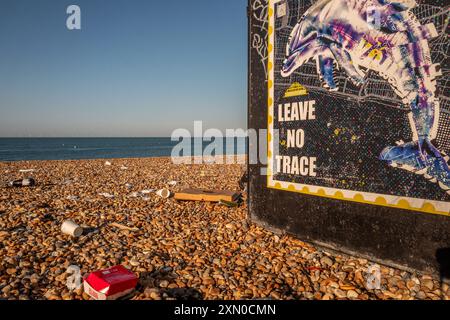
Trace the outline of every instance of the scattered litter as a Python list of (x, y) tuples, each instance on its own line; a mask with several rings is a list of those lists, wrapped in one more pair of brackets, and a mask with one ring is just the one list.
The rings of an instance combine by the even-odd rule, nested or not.
[(140, 230), (137, 228), (133, 228), (126, 226), (116, 223), (111, 223), (110, 226), (115, 227), (119, 229), (124, 230), (136, 232)]
[(134, 192), (130, 194), (130, 198), (131, 197), (135, 198), (140, 196), (140, 193), (138, 192)]
[(153, 189), (150, 189), (146, 190), (142, 190), (141, 193), (144, 194), (149, 194), (155, 192), (155, 190)]
[(126, 186), (125, 187), (128, 189), (130, 189), (134, 187), (133, 184), (128, 183), (124, 185)]
[(178, 193), (175, 193), (175, 199), (179, 200), (202, 201), (215, 202), (219, 202), (223, 200), (230, 202), (235, 202), (241, 195), (240, 193), (232, 191), (222, 191), (216, 190), (216, 191), (197, 189), (185, 189)]
[(79, 198), (76, 196), (71, 196), (73, 195), (69, 196), (65, 199), (72, 201), (77, 201)]
[(84, 280), (84, 292), (96, 300), (114, 300), (131, 294), (135, 289), (139, 280), (136, 275), (124, 267), (120, 265), (111, 268), (90, 273)]
[(175, 186), (179, 183), (176, 181), (172, 181), (168, 182), (168, 185), (173, 187), (174, 186)]
[(13, 187), (28, 187), (35, 186), (36, 184), (35, 180), (32, 178), (27, 178), (25, 179), (12, 181), (8, 183), (8, 186)]
[(35, 169), (22, 169), (18, 171), (21, 173), (29, 173), (34, 172), (37, 170)]
[(65, 221), (64, 221), (61, 227), (61, 231), (65, 234), (69, 235), (73, 237), (80, 237), (83, 233), (83, 228), (71, 220), (67, 220)]
[(105, 166), (110, 166), (113, 164), (111, 162), (107, 161), (105, 162)]
[(111, 198), (109, 199), (116, 197), (114, 195), (107, 193), (99, 193), (100, 196), (103, 196), (107, 198)]
[(166, 199), (170, 197), (172, 195), (170, 191), (169, 190), (164, 188), (164, 189), (159, 190), (155, 193), (159, 196)]

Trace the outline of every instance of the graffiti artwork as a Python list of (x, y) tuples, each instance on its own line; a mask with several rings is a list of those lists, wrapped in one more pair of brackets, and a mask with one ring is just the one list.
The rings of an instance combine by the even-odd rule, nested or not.
[(449, 8), (444, 1), (393, 0), (270, 0), (269, 4), (268, 59), (268, 90), (269, 164), (268, 187), (336, 199), (400, 208), (450, 216), (450, 169), (447, 155), (450, 151), (450, 127), (448, 37)]

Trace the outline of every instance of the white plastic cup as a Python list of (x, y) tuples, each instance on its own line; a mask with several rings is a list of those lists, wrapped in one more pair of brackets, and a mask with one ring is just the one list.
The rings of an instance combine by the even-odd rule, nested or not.
[(171, 192), (167, 189), (164, 188), (164, 189), (159, 190), (155, 193), (159, 196), (166, 199), (170, 197), (171, 196)]
[(83, 233), (83, 228), (71, 220), (67, 220), (65, 221), (64, 221), (61, 227), (61, 231), (65, 234), (69, 235), (73, 237), (80, 237)]

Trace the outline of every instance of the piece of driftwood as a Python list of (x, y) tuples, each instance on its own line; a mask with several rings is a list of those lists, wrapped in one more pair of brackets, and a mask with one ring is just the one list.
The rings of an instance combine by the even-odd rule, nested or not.
[(195, 201), (219, 202), (222, 200), (232, 202), (239, 198), (240, 193), (233, 191), (212, 190), (196, 189), (186, 189), (179, 192), (175, 193), (174, 198), (178, 200)]

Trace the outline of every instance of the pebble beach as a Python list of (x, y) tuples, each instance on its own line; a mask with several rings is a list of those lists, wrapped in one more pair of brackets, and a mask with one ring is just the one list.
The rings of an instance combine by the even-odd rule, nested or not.
[[(450, 300), (449, 285), (425, 274), (413, 273), (380, 265), (381, 285), (378, 289), (367, 288), (368, 271), (372, 263), (364, 259), (329, 252), (286, 235), (277, 235), (251, 222), (247, 216), (246, 195), (243, 191), (243, 203), (238, 207), (228, 207), (221, 204), (196, 201), (182, 201), (161, 198), (154, 192), (164, 187), (174, 192), (187, 188), (195, 188), (239, 191), (239, 181), (245, 170), (245, 164), (231, 164), (174, 165), (170, 158), (100, 160), (0, 162), (1, 181), (0, 198), (0, 299), (90, 300), (81, 288), (70, 290), (67, 285), (70, 275), (67, 271), (70, 265), (79, 267), (83, 276), (95, 271), (118, 265), (126, 266), (140, 278), (135, 294), (126, 298), (136, 300), (213, 299), (306, 299), (310, 300), (357, 299), (367, 300), (382, 299), (417, 299)], [(83, 235), (77, 239), (61, 233), (61, 225), (69, 218), (83, 227)], [(10, 181), (30, 177), (37, 181), (34, 187), (7, 188), (6, 184)]]

